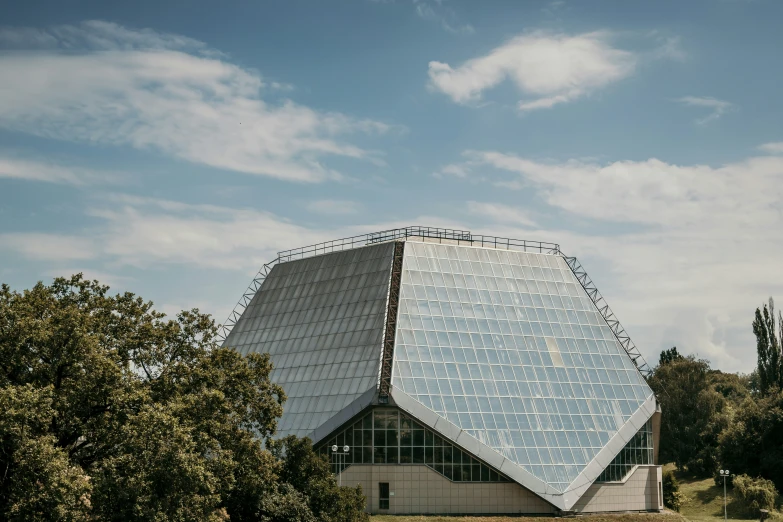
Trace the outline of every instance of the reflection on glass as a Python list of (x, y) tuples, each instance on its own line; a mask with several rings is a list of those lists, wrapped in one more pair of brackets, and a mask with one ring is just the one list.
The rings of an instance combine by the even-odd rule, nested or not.
[(225, 345), (235, 347), (241, 354), (270, 352), (274, 366), (271, 378), (283, 387), (288, 397), (276, 434), (305, 436), (376, 384), (377, 379), (394, 245), (389, 243), (334, 253), (275, 265), (227, 338)]
[[(317, 448), (317, 452), (330, 459), (333, 472), (336, 473), (353, 464), (424, 464), (452, 481), (473, 482), (510, 482), (507, 478), (485, 464), (480, 462), (404, 414), (395, 409), (375, 409), (332, 437)], [(344, 457), (331, 456), (331, 447), (336, 444), (340, 447), (346, 444), (350, 446), (349, 454)], [(374, 445), (366, 446), (367, 441), (374, 441)]]
[(553, 255), (408, 241), (405, 248), (392, 384), (561, 492), (567, 487), (652, 393), (562, 257)]
[(654, 451), (651, 421), (648, 420), (645, 424), (634, 436), (618, 454), (602, 473), (597, 480), (597, 482), (602, 482), (623, 481), (636, 465), (649, 465), (654, 463)]

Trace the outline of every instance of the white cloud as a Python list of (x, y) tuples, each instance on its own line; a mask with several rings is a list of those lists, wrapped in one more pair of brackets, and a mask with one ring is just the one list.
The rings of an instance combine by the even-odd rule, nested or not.
[(320, 200), (312, 201), (307, 204), (307, 210), (314, 213), (326, 215), (345, 215), (356, 214), (362, 210), (363, 206), (359, 203), (353, 201), (341, 200), (334, 200), (326, 199), (324, 200)]
[(536, 98), (519, 101), (519, 109), (523, 111), (550, 107), (576, 99), (624, 78), (633, 72), (637, 60), (633, 53), (613, 47), (608, 43), (609, 35), (604, 32), (587, 33), (574, 36), (536, 32), (514, 38), (486, 55), (472, 59), (454, 68), (445, 63), (434, 61), (429, 62), (430, 87), (447, 95), (456, 103), (467, 104), (479, 101), (485, 91), (509, 78), (522, 93)]
[(516, 207), (494, 203), (468, 201), (467, 206), (468, 212), (475, 215), (487, 218), (495, 222), (513, 224), (513, 225), (533, 227), (536, 225), (529, 212)]
[[(657, 159), (642, 161), (621, 161), (605, 164), (581, 161), (545, 163), (518, 156), (490, 151), (467, 151), (463, 168), (467, 171), (481, 169), (483, 177), (491, 174), (501, 186), (535, 191), (552, 212), (564, 214), (573, 227), (544, 230), (522, 222), (516, 227), (498, 205), (494, 221), (500, 225), (484, 226), (493, 234), (558, 242), (566, 253), (579, 257), (636, 342), (651, 359), (651, 352), (668, 343), (711, 359), (720, 368), (749, 370), (753, 366), (755, 346), (750, 327), (753, 311), (770, 295), (783, 298), (783, 282), (776, 276), (783, 253), (783, 244), (770, 239), (770, 230), (783, 230), (783, 156), (758, 156), (720, 166), (671, 164)], [(482, 216), (492, 217), (491, 209)]]
[(469, 172), (465, 165), (458, 164), (450, 164), (443, 167), (438, 171), (434, 173), (434, 177), (441, 178), (445, 176), (453, 176), (459, 178), (465, 178), (468, 176)]
[(759, 150), (761, 150), (767, 153), (776, 154), (783, 154), (783, 142), (771, 142), (759, 146)]
[(235, 171), (297, 181), (311, 182), (337, 178), (341, 175), (323, 163), (323, 158), (330, 156), (377, 160), (377, 155), (339, 138), (350, 133), (384, 133), (391, 127), (381, 122), (354, 119), (343, 114), (319, 112), (289, 100), (271, 103), (261, 97), (270, 90), (280, 92), (281, 83), (266, 84), (257, 73), (234, 64), (196, 40), (147, 30), (132, 30), (103, 22), (88, 22), (78, 26), (62, 26), (44, 31), (11, 29), (0, 30), (0, 41), (14, 40), (16, 47), (46, 47), (35, 52), (8, 51), (0, 54), (4, 80), (0, 85), (0, 127), (55, 139), (124, 146), (163, 152), (187, 161)]
[(6, 233), (0, 235), (0, 248), (15, 251), (28, 258), (38, 260), (81, 260), (93, 258), (99, 250), (95, 242), (88, 237), (73, 235), (61, 235), (49, 233)]
[(700, 107), (710, 109), (711, 111), (707, 116), (696, 120), (697, 123), (701, 125), (708, 123), (719, 118), (728, 111), (735, 108), (733, 104), (729, 102), (710, 97), (704, 97), (687, 96), (676, 99), (678, 102), (688, 106)]
[(99, 183), (116, 183), (121, 177), (117, 174), (70, 166), (60, 165), (33, 160), (0, 156), (0, 178), (12, 178), (33, 181), (39, 181), (79, 185)]

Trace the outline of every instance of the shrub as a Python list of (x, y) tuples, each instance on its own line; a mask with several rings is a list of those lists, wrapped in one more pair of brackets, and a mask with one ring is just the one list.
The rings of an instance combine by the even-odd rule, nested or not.
[(777, 496), (777, 492), (772, 481), (761, 478), (752, 478), (745, 474), (734, 476), (733, 481), (735, 495), (743, 507), (749, 512), (754, 515), (758, 514), (758, 509), (765, 509), (770, 510), (774, 509), (775, 500)]
[(679, 511), (682, 503), (686, 497), (679, 491), (679, 484), (672, 470), (664, 471), (662, 479), (663, 498), (665, 507), (675, 511)]

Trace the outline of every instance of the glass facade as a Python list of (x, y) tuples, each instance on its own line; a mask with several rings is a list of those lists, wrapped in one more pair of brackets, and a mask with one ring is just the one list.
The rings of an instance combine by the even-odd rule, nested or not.
[(645, 424), (626, 445), (607, 467), (602, 473), (596, 481), (599, 482), (609, 482), (622, 481), (632, 470), (635, 465), (647, 465), (654, 464), (654, 450), (652, 430), (652, 424), (649, 419)]
[[(318, 452), (328, 457), (335, 473), (353, 464), (424, 464), (452, 481), (467, 482), (509, 482), (507, 478), (485, 464), (479, 461), (430, 430), (424, 427), (408, 416), (396, 409), (383, 408), (374, 410), (355, 421), (351, 425), (337, 433), (319, 446)], [(345, 445), (351, 447), (347, 456), (331, 455), (331, 448), (334, 444), (341, 448)]]
[(640, 374), (561, 256), (410, 241), (405, 246), (392, 379), (392, 384), (559, 491), (563, 492), (652, 393)]
[(243, 354), (269, 352), (275, 366), (270, 379), (283, 386), (288, 398), (276, 432), (279, 437), (291, 434), (306, 436), (366, 391), (376, 386), (379, 369), (392, 258), (394, 245), (386, 243), (293, 261), (275, 265), (223, 344), (233, 347)]

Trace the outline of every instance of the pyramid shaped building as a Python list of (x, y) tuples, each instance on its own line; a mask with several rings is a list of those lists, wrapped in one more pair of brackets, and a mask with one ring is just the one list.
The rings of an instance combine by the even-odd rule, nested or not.
[(660, 413), (655, 397), (644, 378), (650, 370), (577, 259), (564, 256), (556, 244), (475, 235), (465, 231), (410, 226), (281, 252), (276, 260), (263, 267), (223, 328), (224, 344), (244, 353), (269, 353), (275, 366), (272, 377), (289, 395), (276, 435), (310, 436), (316, 448), (328, 457), (344, 485), (362, 484), (369, 513), (414, 513), (513, 514), (627, 511), (656, 511), (662, 509), (661, 468), (656, 463)]

